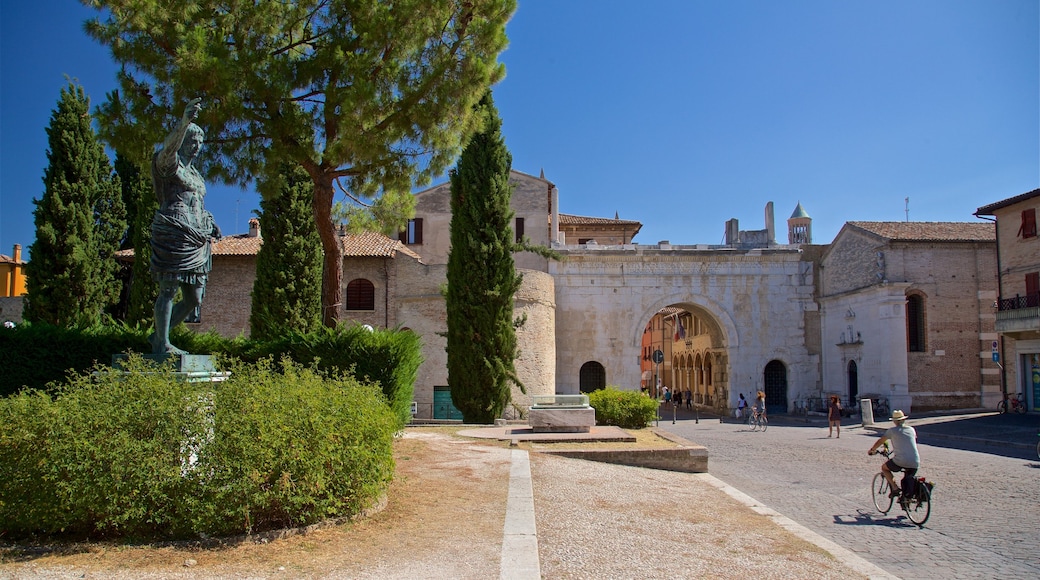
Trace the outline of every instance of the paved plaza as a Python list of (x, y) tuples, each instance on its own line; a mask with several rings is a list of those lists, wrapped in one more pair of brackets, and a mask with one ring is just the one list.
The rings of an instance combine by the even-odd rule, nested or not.
[(847, 419), (840, 438), (829, 438), (825, 420), (776, 416), (766, 433), (752, 431), (731, 419), (721, 424), (717, 418), (703, 417), (698, 421), (687, 412), (679, 412), (674, 423), (669, 411), (660, 427), (709, 448), (712, 475), (894, 575), (907, 578), (1040, 578), (1040, 461), (1035, 453), (1040, 417), (1034, 415), (1004, 416), (989, 413), (911, 418), (909, 423), (917, 428), (922, 459), (921, 475), (936, 483), (932, 514), (921, 530), (896, 507), (886, 515), (879, 514), (870, 501), (869, 485), (882, 460), (865, 453), (887, 422), (868, 429)]

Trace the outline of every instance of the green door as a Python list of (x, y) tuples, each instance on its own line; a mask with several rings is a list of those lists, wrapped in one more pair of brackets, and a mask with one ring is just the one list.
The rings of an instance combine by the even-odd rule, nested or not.
[(444, 419), (461, 421), (463, 417), (460, 411), (453, 405), (451, 397), (450, 388), (446, 386), (434, 386), (434, 394), (433, 419)]

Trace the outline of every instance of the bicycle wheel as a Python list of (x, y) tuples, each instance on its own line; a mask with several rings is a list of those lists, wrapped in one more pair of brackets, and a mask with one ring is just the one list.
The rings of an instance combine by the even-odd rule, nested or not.
[(750, 430), (755, 431), (757, 428), (757, 421), (755, 416), (752, 414), (748, 416), (747, 424)]
[(891, 488), (887, 480), (882, 473), (877, 473), (874, 477), (871, 488), (872, 492), (873, 502), (878, 511), (883, 514), (887, 514), (890, 510), (893, 503), (893, 499), (890, 495)]
[(1016, 408), (1016, 412), (1022, 414), (1026, 413), (1027, 410), (1024, 402), (1021, 402)]
[(998, 402), (997, 408), (999, 414), (1005, 414), (1007, 411), (1007, 401), (1005, 400), (1001, 400), (1003, 401)]
[(930, 492), (927, 485), (918, 482), (918, 488), (915, 496), (904, 503), (903, 508), (909, 519), (921, 528), (928, 519), (930, 514)]
[(768, 420), (766, 416), (761, 416), (759, 419), (759, 426), (762, 431), (765, 432), (768, 426)]

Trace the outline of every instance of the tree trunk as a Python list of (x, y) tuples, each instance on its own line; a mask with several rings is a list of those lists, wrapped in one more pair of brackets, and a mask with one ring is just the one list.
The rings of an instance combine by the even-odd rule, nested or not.
[(339, 320), (342, 270), (342, 245), (332, 218), (332, 207), (334, 196), (332, 179), (315, 180), (313, 207), (314, 216), (324, 253), (321, 296), (322, 306), (322, 323), (327, 327), (334, 327)]

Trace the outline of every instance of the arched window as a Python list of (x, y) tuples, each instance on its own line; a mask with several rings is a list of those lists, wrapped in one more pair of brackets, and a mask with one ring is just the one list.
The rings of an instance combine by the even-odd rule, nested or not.
[(369, 281), (365, 279), (355, 279), (348, 283), (346, 291), (346, 310), (366, 310), (370, 311), (375, 310), (374, 285)]
[(605, 375), (605, 368), (599, 363), (595, 361), (591, 361), (582, 365), (579, 374), (579, 388), (581, 393), (588, 393), (605, 388), (606, 384)]
[(926, 339), (925, 326), (924, 299), (922, 295), (918, 294), (912, 294), (907, 297), (906, 308), (907, 340), (907, 346), (908, 352), (926, 352), (925, 337)]

